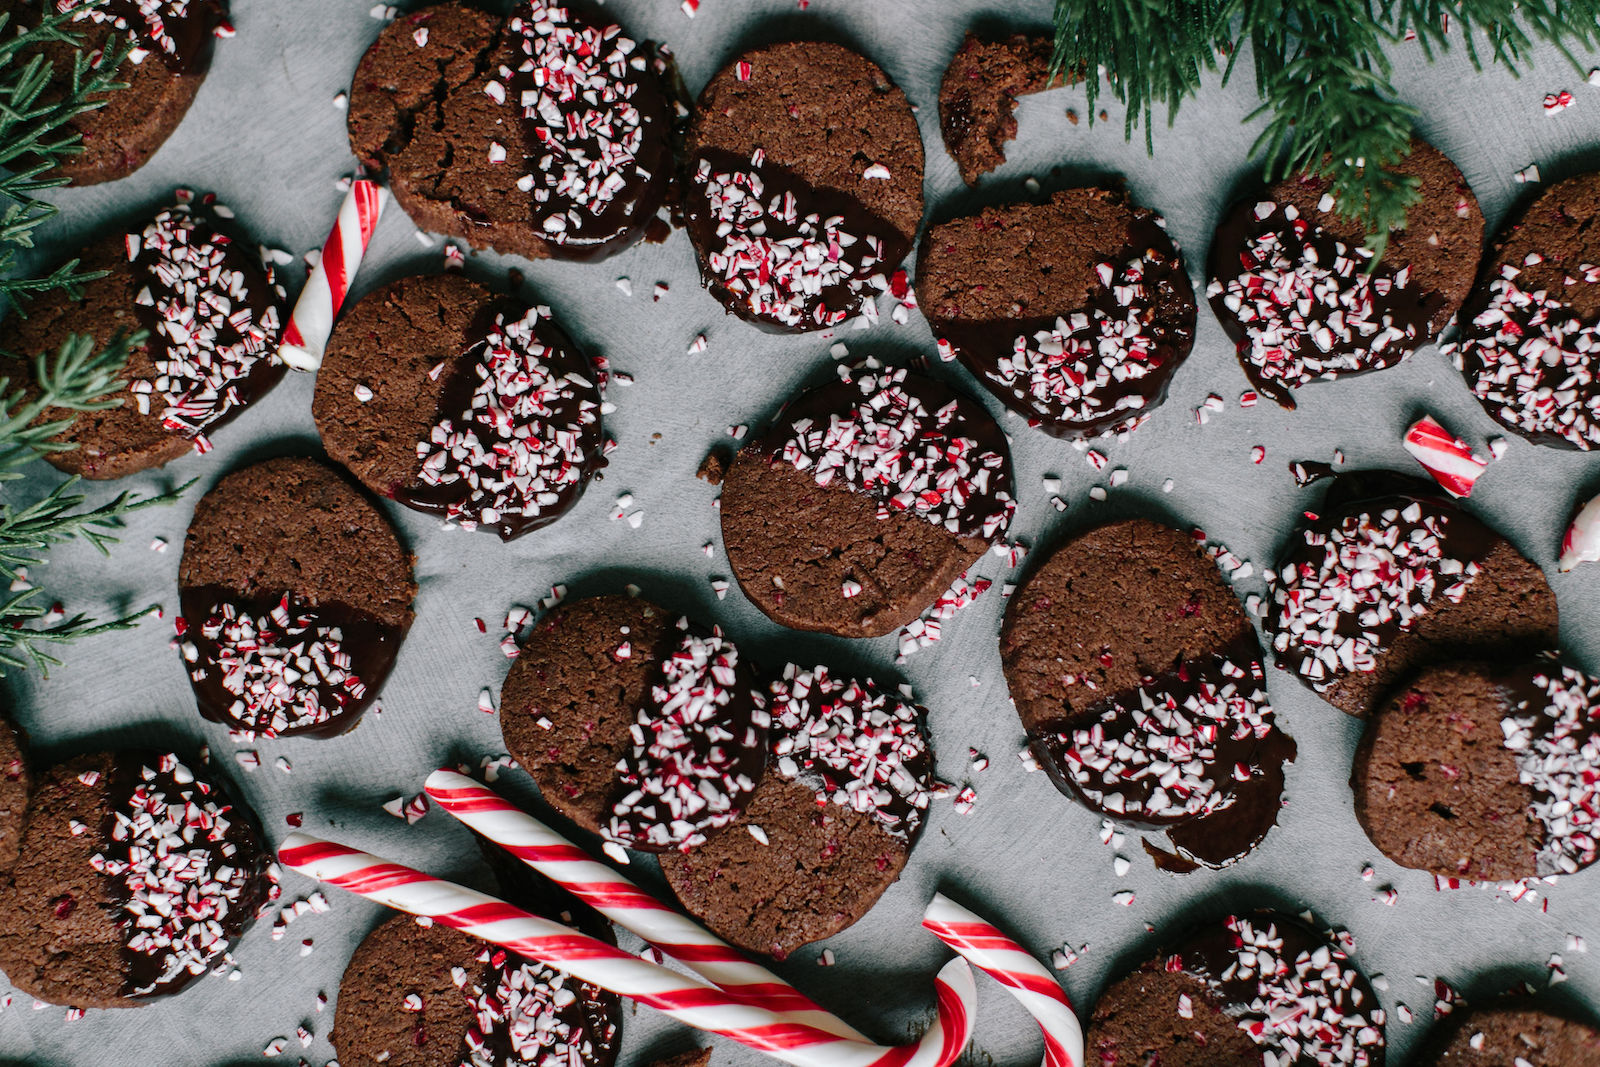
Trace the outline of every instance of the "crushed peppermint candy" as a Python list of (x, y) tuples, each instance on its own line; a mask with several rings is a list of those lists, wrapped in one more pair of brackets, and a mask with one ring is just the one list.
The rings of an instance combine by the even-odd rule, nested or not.
[(1543, 699), (1541, 708), (1536, 701), (1521, 701), (1513, 714), (1502, 720), (1505, 747), (1515, 754), (1520, 782), (1535, 791), (1530, 813), (1545, 829), (1545, 843), (1538, 856), (1540, 875), (1572, 873), (1593, 863), (1597, 856), (1596, 832), (1600, 825), (1600, 681), (1571, 668), (1551, 663), (1532, 677), (1533, 687)]
[(836, 676), (824, 665), (805, 670), (791, 663), (770, 687), (769, 706), (772, 722), (771, 749), (778, 772), (814, 787), (817, 803), (830, 802), (861, 813), (870, 813), (886, 830), (903, 838), (914, 838), (925, 818), (933, 787), (932, 755), (920, 725), (924, 714), (918, 706), (865, 680)]
[(942, 623), (952, 618), (960, 611), (970, 606), (994, 584), (990, 579), (980, 577), (970, 581), (964, 572), (954, 581), (949, 589), (941, 595), (915, 619), (901, 628), (898, 638), (898, 652), (896, 662), (902, 662), (915, 651), (938, 643), (942, 638)]
[[(604, 995), (600, 990), (535, 961), (492, 947), (485, 947), (476, 960), (487, 968), (479, 981), (471, 982), (464, 968), (453, 968), (451, 976), (464, 995), (472, 1016), (465, 1035), (460, 1067), (557, 1067), (603, 1061), (616, 1040), (616, 1026), (597, 1002)], [(414, 1009), (408, 999), (403, 1005), (406, 1011), (423, 1011), (420, 996)]]
[[(819, 486), (841, 483), (882, 500), (880, 519), (898, 513), (916, 514), (960, 536), (994, 539), (1007, 528), (1015, 511), (1008, 457), (1002, 448), (985, 447), (980, 437), (988, 420), (982, 411), (927, 379), (912, 379), (905, 368), (884, 368), (870, 360), (854, 371), (852, 379), (818, 389), (830, 399), (841, 390), (849, 397), (847, 410), (816, 412), (803, 398), (778, 455), (797, 470), (813, 474)], [(946, 401), (931, 411), (929, 396)], [(991, 426), (987, 436), (999, 441)]]
[(446, 521), (470, 530), (482, 525), (496, 530), (504, 540), (551, 522), (580, 493), (600, 459), (600, 397), (591, 367), (539, 334), (539, 320), (548, 317), (548, 310), (534, 306), (520, 316), (497, 313), (484, 341), (456, 373), (464, 379), (446, 393), (448, 407), (416, 447), (420, 483), (396, 494), (403, 502), (443, 508)]
[(681, 636), (675, 648), (661, 659), (660, 675), (631, 729), (632, 747), (617, 764), (618, 776), (630, 790), (614, 803), (603, 833), (613, 843), (653, 849), (690, 848), (705, 842), (707, 832), (732, 823), (756, 784), (763, 761), (769, 717), (761, 693), (741, 687), (738, 649), (715, 628), (707, 637), (692, 632), (686, 619), (678, 620)]
[[(221, 20), (221, 7), (206, 0), (122, 0), (118, 3), (106, 3), (101, 0), (55, 0), (55, 9), (60, 13), (73, 12), (72, 22), (91, 21), (96, 24), (110, 24), (117, 29), (126, 31), (133, 46), (128, 58), (136, 65), (142, 63), (152, 50), (176, 64), (186, 65), (198, 61), (201, 57), (183, 54), (185, 44), (193, 46), (191, 38), (198, 37), (202, 42), (213, 36), (231, 36), (231, 28)], [(197, 28), (191, 29), (188, 24), (192, 21), (197, 23)]]

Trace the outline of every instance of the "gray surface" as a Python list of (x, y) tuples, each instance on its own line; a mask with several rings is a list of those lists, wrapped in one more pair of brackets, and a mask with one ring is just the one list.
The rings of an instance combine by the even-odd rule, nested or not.
[[(287, 812), (306, 811), (306, 827), (442, 873), (474, 873), (467, 834), (439, 812), (408, 829), (378, 808), (445, 758), (501, 751), (495, 719), (475, 710), (480, 688), (497, 690), (507, 668), (494, 628), (512, 603), (534, 604), (554, 581), (597, 588), (635, 580), (647, 594), (723, 623), (759, 657), (803, 653), (892, 675), (893, 638), (863, 644), (793, 639), (733, 591), (717, 604), (706, 578), (729, 575), (720, 549), (708, 560), (699, 547), (718, 538), (712, 490), (691, 475), (729, 424), (758, 423), (799, 384), (829, 373), (828, 339), (770, 337), (726, 317), (697, 284), (683, 235), (594, 267), (478, 258), (473, 270), (494, 279), (517, 265), (570, 332), (638, 381), (616, 391), (608, 429), (622, 443), (605, 478), (561, 524), (508, 546), (389, 508), (418, 557), (418, 621), (383, 696), (384, 713), (340, 740), (258, 744), (264, 768), (241, 775), (224, 731), (199, 722), (165, 622), (77, 646), (47, 682), (32, 676), (7, 683), (14, 709), (48, 758), (103, 740), (146, 744), (207, 743), (279, 839)], [(1064, 979), (1085, 1007), (1114, 972), (1150, 954), (1191, 908), (1277, 901), (1312, 908), (1355, 932), (1360, 965), (1389, 979), (1384, 1005), (1410, 1004), (1420, 1021), (1390, 1024), (1392, 1048), (1403, 1054), (1427, 1026), (1435, 974), (1485, 992), (1522, 976), (1538, 981), (1570, 931), (1600, 945), (1600, 873), (1584, 873), (1551, 890), (1547, 911), (1476, 890), (1437, 894), (1427, 876), (1393, 867), (1369, 845), (1353, 818), (1345, 776), (1360, 727), (1274, 671), (1271, 695), (1303, 755), (1291, 769), (1283, 823), (1256, 854), (1228, 871), (1176, 878), (1155, 873), (1130, 840), (1131, 874), (1117, 879), (1093, 818), (1016, 761), (1022, 731), (1008, 705), (994, 640), (1003, 605), (997, 588), (947, 626), (944, 643), (914, 655), (902, 669), (929, 707), (944, 776), (964, 781), (969, 745), (991, 756), (972, 815), (940, 805), (907, 873), (866, 920), (828, 943), (839, 963), (819, 970), (811, 948), (785, 968), (797, 983), (869, 1031), (893, 1038), (928, 1011), (931, 973), (947, 953), (915, 921), (936, 886), (955, 892), (1043, 953), (1067, 940), (1090, 948)], [(1021, 489), (1016, 534), (1033, 543), (1112, 515), (1146, 511), (1198, 526), (1256, 564), (1271, 558), (1303, 505), (1285, 463), (1343, 449), (1352, 463), (1411, 468), (1398, 437), (1421, 408), (1478, 445), (1495, 431), (1436, 349), (1389, 373), (1303, 392), (1299, 413), (1235, 404), (1246, 383), (1214, 319), (1202, 309), (1198, 346), (1151, 423), (1107, 452), (1132, 477), (1105, 505), (1088, 500), (1098, 476), (1079, 453), (1008, 418)], [(694, 91), (747, 39), (833, 33), (863, 45), (921, 107), (931, 213), (1015, 194), (1029, 173), (1055, 188), (1106, 172), (1125, 173), (1136, 197), (1165, 213), (1196, 274), (1217, 212), (1247, 165), (1250, 72), (1188, 107), (1175, 129), (1159, 129), (1156, 159), (1122, 142), (1120, 123), (1069, 126), (1064, 109), (1085, 107), (1078, 89), (1025, 101), (1010, 164), (969, 196), (937, 139), (936, 83), (964, 28), (1007, 5), (923, 0), (816, 0), (801, 14), (792, 0), (707, 0), (693, 22), (670, 0), (611, 0), (633, 33), (670, 42)], [(178, 183), (216, 189), (262, 240), (300, 253), (320, 244), (341, 198), (333, 183), (352, 166), (334, 98), (379, 27), (366, 0), (233, 0), (238, 38), (220, 43), (215, 68), (183, 127), (148, 167), (117, 185), (62, 194), (69, 215), (44, 236), (54, 257), (119, 213), (156, 202)], [(63, 1025), (60, 1009), (31, 1010), (25, 996), (0, 1016), (0, 1057), (53, 1065), (136, 1064), (199, 1067), (258, 1061), (264, 1043), (312, 1018), (319, 1038), (304, 1057), (322, 1064), (333, 1014), (312, 1015), (315, 992), (335, 993), (346, 959), (381, 911), (333, 890), (334, 912), (300, 919), (275, 943), (264, 921), (238, 947), (241, 981), (204, 980), (176, 1000)], [(1475, 75), (1459, 55), (1428, 69), (1414, 45), (1394, 49), (1401, 92), (1424, 112), (1423, 132), (1460, 164), (1495, 225), (1524, 188), (1511, 175), (1536, 160), (1548, 180), (1600, 165), (1600, 93), (1549, 52), (1520, 83), (1502, 72)], [(34, 576), (75, 611), (175, 601), (180, 542), (198, 492), (248, 458), (318, 447), (309, 412), (312, 378), (296, 375), (218, 438), (216, 451), (115, 487), (143, 490), (198, 477), (182, 505), (139, 517), (109, 561), (75, 545)], [(1471, 504), (1549, 568), (1572, 505), (1600, 487), (1600, 460), (1516, 443), (1483, 479)], [(1003, 1066), (1037, 1062), (1041, 1047), (1034, 1026), (995, 985), (980, 979), (979, 1047)], [(1551, 577), (1561, 604), (1564, 640), (1580, 664), (1600, 668), (1600, 567)], [(397, 209), (384, 218), (361, 282), (438, 263)], [(897, 328), (886, 319), (876, 330), (842, 335), (856, 355), (932, 352), (924, 321)], [(685, 1037), (647, 1010), (626, 1019), (625, 1065)], [(1566, 994), (1592, 1003), (1600, 991), (1600, 960), (1568, 952)], [(606, 520), (616, 495), (628, 490), (646, 513), (641, 529)], [(1057, 515), (1039, 484), (1047, 471), (1063, 477), (1071, 508)], [(1568, 113), (1546, 120), (1541, 96), (1569, 86), (1578, 100)], [(1192, 412), (1213, 391), (1229, 405), (1202, 428)], [(719, 1044), (717, 1064), (766, 1063), (759, 1055)], [(1043, 25), (1049, 4), (1033, 0), (1012, 18)], [(710, 350), (687, 357), (684, 346), (704, 330)], [(1385, 883), (1400, 892), (1393, 908), (1373, 899)], [(647, 295), (657, 279), (672, 286), (659, 305)], [(1122, 888), (1138, 893), (1131, 908), (1111, 902)], [(271, 766), (280, 753), (294, 762), (291, 776)], [(165, 555), (147, 549), (156, 535), (172, 543)], [(290, 875), (288, 897), (312, 887)], [(631, 300), (612, 283), (631, 276)], [(992, 556), (978, 571), (1003, 573)]]

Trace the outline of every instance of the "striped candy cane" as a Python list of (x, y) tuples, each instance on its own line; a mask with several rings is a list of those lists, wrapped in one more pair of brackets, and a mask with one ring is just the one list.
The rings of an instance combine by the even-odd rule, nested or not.
[(865, 1042), (865, 1037), (816, 1005), (782, 979), (677, 912), (659, 902), (622, 876), (476, 780), (446, 768), (429, 775), (424, 790), (440, 807), (610, 919), (649, 942), (733, 998), (842, 1037)]
[(1471, 447), (1456, 437), (1430, 416), (1426, 415), (1410, 426), (1403, 439), (1403, 446), (1435, 479), (1451, 495), (1458, 498), (1469, 496), (1476, 482), (1487, 467), (1487, 462), (1474, 456)]
[(292, 369), (314, 372), (320, 367), (332, 330), (389, 196), (388, 192), (378, 182), (358, 178), (353, 182), (317, 264), (311, 271), (292, 313), (279, 350), (279, 357)]
[(960, 958), (949, 961), (936, 977), (938, 1016), (919, 1040), (908, 1046), (889, 1047), (848, 1039), (738, 1000), (700, 980), (647, 961), (573, 929), (530, 914), (497, 899), (354, 849), (298, 833), (288, 836), (278, 852), (284, 866), (402, 911), (429, 919), (554, 967), (576, 978), (653, 1007), (686, 1025), (728, 1038), (797, 1067), (950, 1067), (970, 1039), (975, 993), (970, 967)]
[(1061, 986), (1038, 960), (982, 918), (941, 894), (936, 894), (924, 915), (923, 926), (973, 964), (1000, 982), (1034, 1016), (1042, 1031), (1046, 1047), (1044, 1067), (1084, 1067), (1084, 1039), (1081, 1025)]

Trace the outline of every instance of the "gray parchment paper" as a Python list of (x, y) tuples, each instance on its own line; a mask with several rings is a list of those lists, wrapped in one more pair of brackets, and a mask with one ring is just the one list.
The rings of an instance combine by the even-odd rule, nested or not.
[[(512, 267), (576, 338), (636, 380), (613, 390), (608, 430), (621, 442), (603, 479), (563, 522), (512, 544), (451, 531), (398, 506), (387, 509), (418, 557), (418, 620), (382, 697), (383, 712), (339, 740), (260, 743), (261, 769), (244, 774), (225, 731), (200, 722), (165, 620), (75, 646), (52, 676), (8, 679), (5, 692), (44, 761), (103, 744), (211, 746), (217, 768), (239, 785), (276, 842), (290, 813), (305, 812), (305, 828), (447, 875), (484, 876), (466, 831), (438, 811), (409, 828), (380, 809), (443, 761), (502, 751), (495, 718), (476, 709), (480, 689), (497, 694), (508, 665), (497, 643), (504, 612), (566, 582), (576, 594), (637, 582), (649, 596), (723, 625), (757, 658), (810, 657), (911, 682), (930, 710), (942, 776), (978, 791), (968, 816), (940, 803), (904, 877), (864, 921), (828, 943), (837, 963), (819, 968), (820, 945), (799, 953), (781, 970), (823, 1003), (884, 1040), (907, 1034), (931, 1009), (931, 974), (948, 953), (917, 921), (936, 887), (977, 907), (1042, 955), (1067, 941), (1088, 951), (1061, 977), (1085, 1009), (1111, 977), (1147, 956), (1195, 910), (1272, 903), (1310, 909), (1354, 932), (1360, 966), (1385, 978), (1395, 1064), (1430, 1025), (1435, 975), (1484, 995), (1522, 978), (1544, 985), (1552, 953), (1564, 955), (1565, 997), (1592, 1004), (1600, 993), (1600, 954), (1567, 951), (1569, 933), (1600, 946), (1600, 871), (1551, 887), (1547, 907), (1477, 890), (1437, 893), (1429, 876), (1396, 868), (1377, 853), (1355, 822), (1346, 777), (1360, 727), (1284, 675), (1269, 671), (1273, 702), (1300, 746), (1281, 823), (1257, 853), (1227, 871), (1159, 875), (1129, 839), (1130, 873), (1118, 878), (1095, 819), (1017, 761), (1022, 735), (1000, 674), (995, 635), (1004, 605), (998, 585), (945, 627), (945, 640), (894, 667), (894, 638), (858, 644), (794, 636), (769, 623), (734, 589), (719, 603), (707, 579), (728, 576), (710, 487), (692, 477), (703, 455), (736, 424), (759, 425), (795, 388), (831, 374), (830, 343), (899, 360), (933, 349), (922, 318), (828, 338), (768, 336), (725, 316), (697, 284), (688, 240), (679, 235), (593, 266), (472, 257), (471, 272), (502, 283)], [(1260, 576), (1305, 504), (1285, 465), (1343, 449), (1351, 464), (1415, 469), (1399, 445), (1404, 427), (1425, 409), (1478, 447), (1497, 430), (1433, 347), (1391, 372), (1302, 391), (1298, 413), (1236, 404), (1246, 382), (1215, 319), (1202, 307), (1198, 342), (1163, 408), (1129, 440), (1105, 448), (1129, 481), (1096, 504), (1088, 490), (1106, 480), (1074, 449), (1007, 417), (1021, 490), (1015, 534), (1038, 548), (1106, 517), (1144, 513), (1199, 527), (1256, 566), (1240, 593), (1261, 592)], [(920, 108), (931, 218), (1019, 196), (1029, 175), (1049, 190), (1120, 173), (1138, 199), (1165, 214), (1197, 280), (1215, 217), (1250, 168), (1252, 74), (1241, 69), (1227, 90), (1212, 83), (1171, 128), (1157, 128), (1155, 158), (1123, 140), (1119, 112), (1102, 125), (1068, 124), (1067, 109), (1086, 113), (1081, 87), (1027, 99), (1007, 166), (969, 193), (938, 140), (937, 83), (963, 32), (973, 24), (1047, 26), (1047, 0), (811, 0), (705, 0), (691, 21), (673, 0), (610, 0), (632, 33), (670, 43), (694, 92), (744, 44), (798, 35), (842, 38), (877, 59)], [(334, 183), (354, 168), (336, 98), (379, 28), (368, 0), (232, 0), (237, 38), (220, 42), (213, 71), (179, 132), (143, 171), (117, 184), (59, 194), (67, 213), (44, 234), (40, 262), (63, 257), (114, 220), (158, 203), (180, 184), (218, 192), (261, 241), (299, 254), (320, 245), (342, 198)], [(301, 917), (275, 942), (265, 920), (238, 945), (239, 980), (204, 979), (178, 998), (129, 1011), (93, 1011), (76, 1023), (22, 995), (0, 1015), (0, 1057), (39, 1065), (204, 1067), (257, 1062), (268, 1039), (289, 1034), (288, 1060), (327, 1061), (332, 1012), (314, 1013), (318, 990), (334, 998), (346, 960), (382, 910), (331, 889), (332, 913)], [(1402, 97), (1422, 111), (1421, 131), (1460, 165), (1495, 227), (1529, 188), (1512, 175), (1535, 161), (1548, 181), (1600, 166), (1600, 92), (1548, 48), (1524, 77), (1474, 72), (1460, 51), (1430, 68), (1414, 43), (1392, 49)], [(317, 451), (309, 375), (295, 375), (218, 437), (216, 450), (115, 486), (90, 487), (91, 500), (199, 479), (180, 505), (139, 515), (109, 560), (78, 544), (57, 550), (34, 578), (71, 609), (106, 613), (154, 602), (174, 610), (181, 539), (197, 497), (233, 466), (274, 454)], [(1600, 459), (1515, 442), (1483, 479), (1469, 504), (1549, 570), (1560, 603), (1564, 644), (1579, 666), (1600, 669), (1600, 566), (1553, 574), (1559, 538), (1574, 505), (1600, 489)], [(977, 1049), (1002, 1067), (1038, 1063), (1042, 1046), (1030, 1018), (981, 975)], [(390, 210), (379, 229), (357, 288), (440, 263), (401, 211)], [(624, 1067), (685, 1046), (689, 1036), (646, 1009), (625, 1018)], [(644, 512), (638, 529), (607, 517), (625, 490)], [(1577, 101), (1564, 115), (1544, 117), (1542, 96), (1569, 87)], [(762, 1056), (719, 1043), (715, 1064), (759, 1064)], [(1040, 482), (1059, 474), (1070, 509), (1057, 514)], [(1211, 392), (1228, 403), (1202, 427), (1194, 411)], [(40, 493), (56, 476), (43, 468), (14, 493)], [(968, 747), (987, 753), (993, 766), (969, 776)], [(519, 798), (533, 798), (525, 775), (504, 776)], [(990, 556), (976, 571), (1001, 580), (1009, 572)], [(291, 1035), (303, 1021), (317, 1036), (303, 1051)], [(287, 899), (315, 887), (288, 875)], [(687, 356), (688, 343), (703, 331), (708, 350)], [(978, 390), (951, 364), (936, 371)], [(660, 886), (647, 859), (634, 874)]]

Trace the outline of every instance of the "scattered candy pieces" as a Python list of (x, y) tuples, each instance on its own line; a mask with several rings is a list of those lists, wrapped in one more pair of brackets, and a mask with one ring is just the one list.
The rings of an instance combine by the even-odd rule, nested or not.
[(1569, 572), (1581, 563), (1600, 561), (1600, 496), (1596, 496), (1580, 509), (1566, 531), (1558, 564), (1559, 571)]
[(1404, 447), (1435, 479), (1451, 495), (1458, 498), (1469, 496), (1477, 480), (1487, 466), (1487, 462), (1474, 455), (1467, 444), (1454, 436), (1430, 416), (1425, 415), (1409, 428), (1403, 440)]

